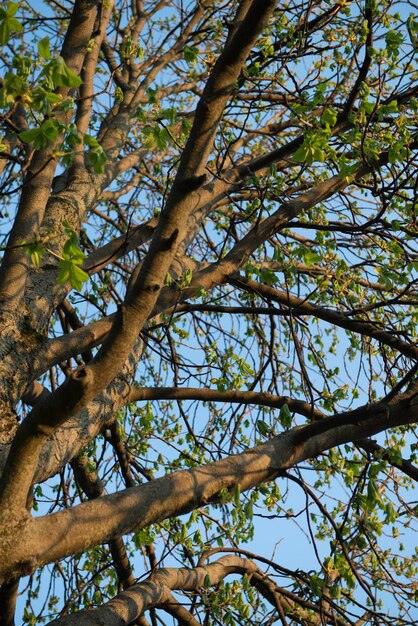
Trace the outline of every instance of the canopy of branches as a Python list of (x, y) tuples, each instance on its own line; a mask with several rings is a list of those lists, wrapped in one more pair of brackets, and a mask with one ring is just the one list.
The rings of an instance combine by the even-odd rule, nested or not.
[(0, 192), (1, 196), (0, 351), (0, 623), (106, 624), (253, 625), (312, 626), (413, 625), (418, 618), (418, 589), (416, 541), (418, 503), (413, 488), (418, 476), (415, 424), (418, 420), (417, 286), (418, 5), (396, 0), (225, 0), (24, 0), (4, 3), (0, 9)]

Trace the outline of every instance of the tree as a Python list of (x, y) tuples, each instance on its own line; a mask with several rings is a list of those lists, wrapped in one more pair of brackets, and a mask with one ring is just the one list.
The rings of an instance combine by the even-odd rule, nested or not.
[[(417, 311), (417, 75), (418, 17), (411, 2), (330, 0), (152, 1), (45, 0), (34, 4), (7, 2), (0, 11), (2, 81), (0, 87), (1, 126), (2, 262), (0, 273), (0, 461), (0, 609), (2, 626), (13, 625), (20, 579), (24, 623), (130, 624), (169, 623), (319, 625), (414, 624), (418, 613), (418, 582), (413, 532), (418, 508), (412, 489), (417, 479), (415, 425), (418, 420)], [(306, 557), (294, 564), (294, 523), (307, 539)]]

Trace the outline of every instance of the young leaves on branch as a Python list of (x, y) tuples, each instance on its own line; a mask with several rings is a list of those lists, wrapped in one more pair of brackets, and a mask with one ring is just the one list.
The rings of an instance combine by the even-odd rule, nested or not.
[(63, 284), (69, 282), (72, 287), (77, 290), (80, 291), (84, 282), (88, 280), (89, 276), (80, 266), (83, 262), (85, 255), (80, 248), (78, 236), (67, 222), (63, 222), (64, 229), (68, 238), (64, 245), (61, 258), (59, 260), (59, 266), (58, 283)]
[(14, 17), (17, 12), (19, 8), (19, 4), (12, 2), (3, 7), (0, 8), (0, 45), (5, 46), (10, 39), (11, 33), (15, 32), (19, 32), (23, 30), (22, 24)]

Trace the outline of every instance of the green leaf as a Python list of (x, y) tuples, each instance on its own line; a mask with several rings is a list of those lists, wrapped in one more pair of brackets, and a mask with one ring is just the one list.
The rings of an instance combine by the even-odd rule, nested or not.
[(330, 587), (330, 594), (331, 598), (335, 599), (339, 599), (342, 597), (341, 588), (339, 585), (335, 584)]
[(196, 65), (198, 58), (199, 51), (198, 48), (194, 47), (185, 47), (183, 51), (183, 54), (184, 58), (189, 65), (194, 66)]
[(332, 129), (335, 125), (337, 120), (337, 113), (334, 109), (330, 108), (328, 108), (323, 111), (321, 118), (322, 123), (327, 127)]
[(95, 148), (100, 147), (100, 145), (97, 139), (94, 137), (88, 134), (85, 134), (84, 137), (84, 142), (88, 147)]
[(70, 282), (71, 286), (77, 290), (81, 290), (83, 283), (89, 279), (88, 274), (80, 267), (85, 257), (85, 255), (79, 246), (79, 239), (76, 232), (68, 222), (64, 220), (62, 225), (68, 238), (63, 247), (62, 257), (59, 262), (59, 269), (58, 280), (59, 284), (63, 284)]
[(88, 151), (87, 156), (89, 162), (93, 169), (96, 174), (102, 174), (104, 170), (104, 165), (107, 160), (107, 158), (102, 148), (93, 149)]
[(43, 94), (44, 98), (51, 104), (56, 104), (61, 103), (63, 99), (60, 95), (53, 92), (44, 91)]
[(315, 596), (321, 596), (325, 585), (325, 581), (316, 574), (314, 574), (314, 575), (310, 577), (310, 585), (312, 592)]
[(153, 87), (149, 87), (146, 89), (146, 93), (148, 98), (149, 104), (156, 104), (157, 102), (157, 96), (156, 98), (157, 93), (157, 89), (151, 88)]
[(177, 120), (177, 116), (178, 112), (176, 108), (174, 107), (164, 109), (161, 113), (161, 116), (165, 119), (166, 119), (172, 124), (174, 124)]
[(374, 509), (377, 505), (383, 506), (382, 498), (381, 498), (376, 482), (373, 478), (369, 478), (366, 501), (368, 509), (370, 510)]
[(18, 136), (25, 143), (30, 143), (36, 140), (40, 132), (40, 128), (35, 128), (20, 132)]
[(0, 45), (6, 45), (9, 41), (11, 32), (19, 32), (23, 30), (23, 26), (14, 16), (17, 11), (19, 7), (19, 4), (13, 2), (8, 4), (5, 8), (0, 9)]
[(133, 538), (134, 543), (137, 549), (141, 548), (143, 546), (149, 546), (153, 544), (154, 538), (150, 529), (141, 530), (134, 533)]
[(262, 282), (268, 285), (273, 285), (278, 281), (278, 277), (276, 275), (273, 270), (262, 268), (259, 273), (259, 276)]
[(45, 37), (38, 42), (38, 52), (41, 57), (47, 60), (51, 60), (50, 44), (49, 37)]
[(322, 142), (317, 141), (314, 135), (310, 135), (305, 138), (304, 144), (298, 148), (294, 155), (295, 160), (299, 162), (303, 162), (307, 164), (307, 165), (311, 165), (315, 162), (324, 162), (326, 157), (326, 153), (323, 148)]
[(253, 376), (255, 375), (255, 371), (251, 367), (243, 358), (236, 358), (237, 364), (238, 362), (239, 371), (241, 375), (246, 377), (249, 376)]
[(79, 247), (78, 239), (74, 232), (64, 245), (63, 252), (64, 258), (73, 260), (75, 262), (82, 262), (85, 257), (85, 255)]
[(407, 22), (407, 28), (409, 37), (412, 45), (416, 52), (418, 49), (418, 19), (413, 15), (409, 15)]
[(156, 147), (156, 143), (155, 136), (153, 131), (153, 127), (148, 126), (146, 127), (145, 127), (142, 133), (142, 143), (145, 148), (149, 150), (151, 150)]
[(157, 125), (151, 126), (146, 126), (143, 131), (142, 136), (142, 142), (144, 147), (150, 150), (156, 147), (161, 150), (165, 150), (170, 140), (170, 137), (166, 129), (161, 127)]
[(73, 227), (64, 219), (62, 225), (66, 234), (68, 238), (63, 248), (63, 254), (64, 258), (71, 258), (77, 260), (80, 264), (85, 257), (84, 253), (80, 248), (79, 243), (79, 239), (77, 234)]
[(294, 156), (295, 160), (310, 165), (316, 161), (323, 163), (325, 160), (330, 148), (328, 144), (329, 134), (329, 130), (321, 128), (319, 129), (307, 132), (304, 138), (303, 143), (296, 151)]
[(260, 435), (265, 436), (267, 436), (271, 430), (269, 425), (263, 420), (259, 418), (256, 422), (256, 428), (260, 434)]
[(70, 283), (72, 288), (80, 291), (84, 282), (86, 282), (89, 278), (88, 274), (74, 261), (71, 259), (61, 259), (59, 262), (59, 266), (58, 283), (61, 284)]
[(312, 251), (308, 251), (304, 256), (304, 258), (305, 264), (309, 267), (317, 263), (321, 260), (321, 256), (317, 253)]
[(386, 515), (385, 519), (385, 523), (393, 523), (398, 517), (398, 513), (395, 508), (391, 502), (388, 502), (384, 508)]
[(48, 141), (53, 141), (57, 138), (59, 133), (59, 129), (55, 121), (53, 120), (47, 120), (47, 121), (43, 123), (41, 127), (44, 138)]
[(183, 275), (179, 284), (179, 288), (181, 289), (185, 289), (189, 286), (191, 282), (193, 277), (193, 273), (191, 269), (189, 268), (187, 269), (186, 269)]
[(240, 496), (241, 494), (240, 485), (241, 484), (237, 483), (234, 490), (234, 503), (236, 507), (239, 507), (240, 505)]
[(84, 137), (84, 141), (86, 145), (90, 148), (87, 153), (87, 158), (95, 173), (99, 174), (103, 173), (104, 169), (104, 164), (106, 163), (107, 159), (106, 155), (103, 149), (100, 145), (96, 138), (90, 135), (86, 134)]
[(5, 12), (7, 17), (11, 17), (15, 15), (19, 7), (19, 3), (11, 2), (10, 2), (7, 7)]
[(191, 128), (191, 124), (189, 120), (187, 118), (183, 118), (181, 124), (182, 130), (182, 134), (188, 136), (189, 133)]
[(250, 520), (253, 519), (253, 503), (250, 499), (246, 504), (244, 508), (244, 511), (246, 518)]
[(399, 50), (400, 46), (404, 43), (404, 37), (402, 33), (392, 29), (387, 32), (385, 38), (387, 49), (388, 57), (396, 59), (399, 54)]
[(289, 408), (287, 404), (284, 404), (280, 411), (279, 418), (281, 425), (286, 428), (290, 428), (292, 423), (292, 415)]
[(74, 88), (79, 87), (82, 83), (82, 79), (69, 69), (64, 60), (61, 56), (57, 56), (48, 63), (44, 68), (42, 74), (51, 80), (54, 87), (65, 87)]
[(39, 242), (31, 243), (25, 245), (25, 253), (29, 258), (34, 267), (40, 268), (40, 266), (43, 255), (45, 252), (45, 246)]
[(306, 146), (301, 145), (296, 151), (294, 155), (294, 159), (298, 162), (305, 162), (307, 155), (307, 150)]
[(33, 143), (36, 150), (44, 147), (50, 143), (54, 142), (57, 138), (59, 136), (60, 130), (58, 123), (52, 119), (48, 119), (39, 127), (20, 132), (18, 137), (25, 143)]

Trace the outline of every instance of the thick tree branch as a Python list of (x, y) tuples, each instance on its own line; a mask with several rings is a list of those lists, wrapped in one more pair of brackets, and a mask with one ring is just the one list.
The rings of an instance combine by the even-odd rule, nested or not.
[[(379, 432), (418, 421), (417, 389), (414, 389), (388, 403), (383, 402), (364, 406), (349, 412), (338, 414), (286, 432), (272, 438), (264, 444), (242, 453), (199, 467), (174, 473), (146, 484), (98, 499), (49, 516), (22, 521), (19, 544), (14, 545), (5, 540), (0, 550), (0, 580), (28, 573), (41, 564), (59, 559), (83, 549), (112, 539), (115, 535), (124, 534), (170, 517), (186, 513), (217, 500), (222, 489), (234, 489), (238, 483), (243, 491), (275, 478), (284, 470), (341, 444), (369, 437)], [(36, 555), (31, 547), (35, 536), (37, 548)], [(99, 518), (101, 522), (99, 527), (95, 521)]]
[[(65, 425), (57, 429), (53, 436), (47, 440), (41, 450), (33, 482), (42, 482), (57, 473), (59, 469), (74, 458), (107, 424), (113, 420), (118, 410), (126, 404), (131, 388), (131, 384), (137, 363), (142, 350), (142, 342), (138, 341), (135, 349), (120, 373), (104, 391), (98, 395), (96, 399), (79, 414), (70, 419)], [(11, 447), (5, 446), (1, 449), (0, 458), (0, 474), (3, 470)], [(50, 394), (45, 389), (45, 393)]]
[(147, 610), (153, 607), (160, 606), (175, 617), (182, 626), (196, 626), (200, 623), (187, 611), (176, 602), (170, 591), (193, 591), (198, 593), (200, 589), (206, 589), (217, 585), (230, 575), (247, 575), (250, 582), (283, 618), (287, 614), (297, 622), (306, 626), (319, 626), (324, 623), (336, 626), (347, 626), (347, 622), (323, 607), (299, 599), (297, 595), (279, 587), (264, 574), (253, 561), (238, 556), (230, 555), (221, 557), (215, 562), (191, 569), (183, 568), (165, 568), (157, 570), (153, 575), (144, 581), (135, 585), (99, 608), (81, 611), (73, 615), (64, 617), (50, 623), (59, 626), (70, 626), (77, 623), (83, 626), (99, 625), (105, 623), (109, 626), (123, 626), (133, 622)]
[(222, 392), (215, 389), (203, 388), (172, 387), (138, 388), (132, 387), (129, 397), (129, 402), (156, 400), (167, 400), (171, 399), (182, 400), (197, 400), (206, 402), (238, 403), (241, 405), (250, 405), (267, 406), (273, 408), (281, 408), (286, 404), (289, 406), (290, 410), (309, 418), (314, 419), (320, 419), (325, 416), (322, 412), (314, 408), (307, 402), (299, 400), (293, 399), (287, 396), (276, 396), (268, 393), (243, 390), (229, 390)]
[[(3, 308), (10, 310), (23, 298), (29, 266), (29, 262), (25, 255), (23, 244), (35, 236), (43, 219), (44, 211), (49, 197), (53, 177), (57, 164), (56, 158), (52, 156), (54, 146), (50, 145), (35, 152), (28, 169), (20, 200), (18, 212), (9, 237), (0, 272), (0, 303)], [(97, 10), (97, 0), (77, 0), (74, 5), (70, 22), (62, 47), (62, 55), (68, 67), (75, 73), (79, 74), (85, 55), (85, 51), (92, 33)], [(57, 92), (63, 97), (67, 95), (70, 87), (58, 87)], [(70, 114), (65, 114), (62, 120), (69, 119)]]
[[(13, 442), (0, 487), (0, 502), (8, 511), (10, 515), (16, 515), (19, 510), (24, 515), (23, 496), (19, 499), (17, 494), (27, 493), (37, 466), (37, 458), (43, 445), (56, 428), (84, 408), (103, 387), (107, 386), (122, 366), (134, 344), (142, 327), (155, 304), (163, 282), (178, 247), (187, 234), (187, 218), (196, 208), (196, 185), (182, 185), (192, 171), (199, 176), (209, 152), (224, 107), (232, 91), (234, 84), (251, 49), (273, 10), (275, 2), (254, 0), (250, 10), (231, 42), (222, 53), (203, 94), (200, 114), (196, 115), (192, 131), (185, 149), (173, 187), (151, 243), (150, 249), (135, 284), (117, 314), (108, 337), (93, 361), (72, 373), (61, 387), (43, 402), (36, 406), (20, 427)], [(25, 457), (25, 470), (23, 473), (21, 461)]]
[(194, 591), (205, 587), (205, 578), (209, 577), (211, 586), (215, 585), (222, 581), (226, 576), (234, 574), (250, 574), (259, 570), (257, 566), (252, 562), (237, 556), (223, 556), (214, 563), (192, 569), (182, 568), (162, 568), (145, 581), (132, 587), (97, 609), (79, 612), (71, 616), (66, 616), (53, 622), (58, 626), (68, 626), (76, 621), (83, 626), (97, 625), (105, 623), (109, 626), (122, 626), (132, 623), (147, 610), (155, 606), (164, 605), (172, 599), (171, 590)]
[[(367, 622), (411, 621), (416, 598), (412, 555), (386, 551), (387, 529), (394, 525), (393, 542), (415, 513), (407, 491), (418, 470), (400, 451), (397, 433), (414, 433), (418, 422), (418, 349), (414, 344), (414, 307), (418, 301), (416, 111), (413, 54), (417, 39), (415, 15), (394, 16), (395, 2), (310, 2), (171, 0), (74, 0), (70, 7), (54, 0), (44, 17), (32, 6), (9, 3), (1, 28), (3, 77), (0, 81), (0, 123), (6, 150), (0, 157), (4, 257), (0, 278), (0, 622), (13, 626), (18, 579), (29, 574), (26, 609), (30, 611), (32, 592), (44, 595), (45, 571), (52, 575), (40, 619), (50, 610), (62, 616), (57, 624), (132, 624), (159, 626), (157, 608), (182, 626), (217, 618), (215, 586), (231, 570), (253, 598), (254, 620), (305, 626), (358, 626)], [(215, 544), (237, 545), (240, 538), (259, 531), (260, 518), (304, 519), (316, 562), (289, 569), (266, 558), (222, 560), (205, 566)], [(218, 598), (239, 622), (247, 618), (234, 584), (220, 589)], [(137, 563), (148, 553), (147, 579), (135, 584), (128, 557), (137, 548)], [(189, 568), (160, 570), (150, 542), (159, 530), (160, 559), (173, 558)], [(288, 508), (295, 477), (307, 496), (297, 512)], [(239, 385), (224, 392), (205, 387), (220, 376)], [(376, 604), (390, 596), (400, 612), (390, 619)], [(70, 610), (111, 599), (116, 585), (119, 594), (100, 608), (69, 616)], [(62, 576), (64, 605), (55, 604), (54, 584)], [(254, 563), (267, 566), (283, 587), (266, 577)], [(335, 539), (323, 552), (314, 541), (324, 536)], [(343, 492), (326, 491), (339, 477), (343, 479)], [(355, 406), (359, 408), (329, 415), (330, 407)], [(144, 340), (146, 347), (136, 380), (134, 374)], [(82, 77), (81, 88), (70, 88), (76, 82), (66, 68)], [(235, 379), (246, 370), (248, 392)], [(35, 484), (47, 480), (45, 499)], [(253, 267), (260, 283), (245, 277)], [(373, 24), (380, 44), (373, 50)], [(231, 505), (243, 491), (242, 507)], [(89, 253), (83, 264), (78, 244)], [(310, 492), (307, 478), (318, 476)], [(392, 390), (378, 402), (382, 388)], [(256, 419), (266, 412), (269, 424)], [(320, 515), (310, 513), (315, 502)]]
[[(127, 300), (117, 315), (108, 338), (94, 361), (88, 368), (84, 368), (83, 381), (89, 380), (88, 384), (75, 386), (70, 393), (80, 393), (79, 403), (86, 405), (89, 395), (91, 399), (99, 388), (109, 383), (127, 356), (126, 351), (132, 346), (142, 326), (153, 307), (164, 279), (178, 246), (187, 233), (187, 217), (195, 208), (197, 196), (193, 190), (183, 189), (180, 184), (183, 175), (179, 171), (164, 214), (160, 219), (149, 253), (136, 282), (137, 288), (132, 290)], [(245, 23), (239, 28), (245, 28), (245, 33), (238, 30), (231, 49), (221, 55), (225, 66), (224, 71), (220, 66), (214, 73), (214, 79), (207, 88), (206, 97), (212, 102), (202, 120), (195, 118), (194, 128), (206, 128), (202, 132), (206, 136), (211, 128), (210, 137), (214, 136), (218, 121), (217, 116), (224, 106), (230, 94), (229, 84), (236, 79), (250, 50), (273, 8), (274, 2), (261, 3), (259, 8), (257, 1), (254, 5), (259, 13), (250, 24)], [(196, 156), (196, 148), (186, 148), (182, 158), (182, 163), (188, 163), (187, 167), (191, 167), (193, 158), (198, 160), (192, 166), (198, 169), (198, 162), (202, 155)], [(68, 403), (68, 392), (64, 389), (58, 392), (64, 403)], [(231, 54), (237, 52), (238, 45), (240, 49), (236, 59), (232, 61)], [(211, 113), (212, 108), (216, 109), (216, 114)]]
[[(295, 217), (349, 186), (348, 181), (336, 175), (329, 179), (319, 183), (293, 200), (285, 202), (269, 217), (251, 229), (221, 260), (194, 273), (190, 286), (179, 293), (176, 287), (168, 287), (161, 289), (157, 303), (149, 316), (152, 317), (195, 295), (197, 289), (202, 288), (209, 292), (213, 287), (229, 281), (238, 270), (245, 264), (252, 253), (270, 237), (286, 225)], [(98, 345), (109, 336), (113, 318), (107, 318), (64, 337), (51, 340), (43, 354), (43, 364), (48, 363), (48, 366), (72, 355)], [(148, 297), (153, 285), (143, 285), (138, 276), (136, 283), (141, 286), (141, 291), (137, 293), (132, 289), (129, 300), (139, 300), (140, 294), (145, 291), (143, 302)], [(358, 180), (372, 171), (369, 166), (361, 165), (353, 176)], [(381, 157), (381, 164), (386, 163), (387, 155)], [(36, 369), (37, 375), (44, 371)], [(140, 274), (146, 270), (142, 266)], [(132, 307), (136, 306), (131, 302)]]

